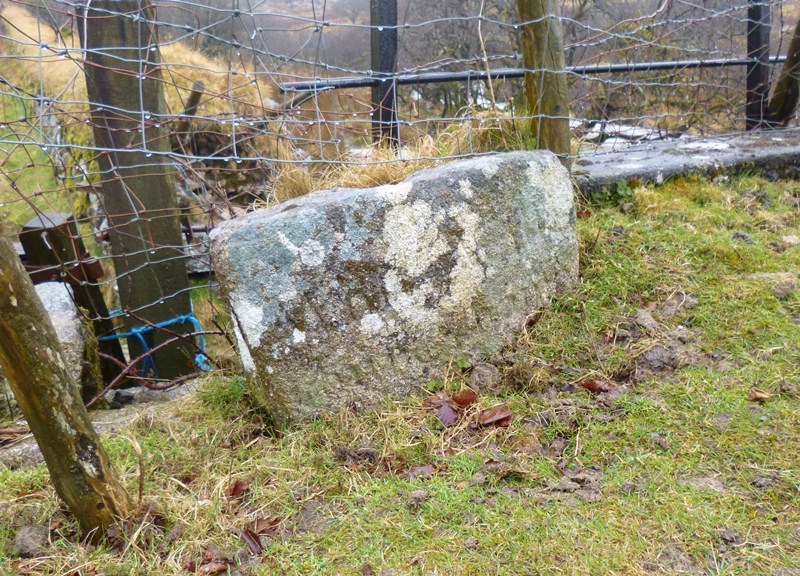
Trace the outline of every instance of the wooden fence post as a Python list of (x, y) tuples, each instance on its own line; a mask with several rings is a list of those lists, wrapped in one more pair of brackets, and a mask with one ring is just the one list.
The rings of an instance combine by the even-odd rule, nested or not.
[(372, 104), (374, 113), (372, 123), (372, 136), (375, 143), (386, 142), (396, 147), (399, 142), (399, 129), (396, 102), (396, 86), (393, 77), (396, 71), (398, 44), (397, 21), (397, 0), (370, 0), (371, 46), (371, 67), (374, 75), (382, 79), (380, 83), (372, 88)]
[[(120, 299), (127, 329), (165, 322), (189, 314), (191, 310), (188, 280), (170, 152), (170, 139), (164, 120), (165, 105), (153, 5), (133, 0), (93, 0), (84, 10), (78, 29), (85, 52), (84, 66), (100, 172), (103, 177), (101, 201), (109, 220), (110, 235)], [(153, 355), (159, 379), (172, 379), (195, 371), (192, 342), (178, 341)], [(154, 330), (141, 334), (150, 348), (174, 336), (160, 330)], [(132, 336), (128, 341), (131, 358), (145, 351), (138, 338)], [(175, 324), (168, 328), (174, 333), (192, 332), (191, 325)]]
[(769, 76), (770, 20), (770, 2), (763, 0), (749, 0), (747, 18), (747, 55), (750, 60), (747, 66), (746, 86), (746, 130), (751, 130), (761, 127), (766, 119), (769, 89)]
[(569, 160), (571, 137), (569, 125), (569, 102), (564, 61), (562, 29), (559, 17), (559, 8), (554, 0), (517, 0), (518, 16), (521, 23), (521, 47), (525, 69), (524, 86), (528, 113), (531, 117), (531, 129), (538, 142), (538, 148), (549, 150), (559, 155), (563, 164), (569, 168), (570, 164)]

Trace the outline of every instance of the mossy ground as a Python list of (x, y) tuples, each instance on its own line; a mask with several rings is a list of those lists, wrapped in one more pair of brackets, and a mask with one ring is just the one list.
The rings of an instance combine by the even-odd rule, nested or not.
[[(485, 408), (504, 401), (516, 416), (508, 428), (475, 428), (476, 407), (470, 407), (460, 425), (444, 429), (421, 404), (426, 392), (374, 414), (337, 413), (296, 429), (275, 432), (252, 403), (240, 378), (211, 376), (194, 397), (138, 421), (128, 430), (141, 446), (144, 462), (144, 499), (156, 510), (107, 543), (92, 548), (77, 541), (73, 519), (60, 508), (43, 467), (14, 471), (0, 468), (0, 532), (1, 574), (184, 574), (188, 573), (295, 574), (789, 574), (800, 565), (800, 290), (779, 285), (800, 272), (800, 247), (781, 238), (800, 234), (800, 184), (745, 177), (721, 185), (687, 177), (658, 188), (638, 188), (626, 213), (615, 207), (593, 208), (579, 220), (582, 280), (575, 291), (557, 297), (550, 308), (534, 317), (526, 332), (499, 363), (508, 385), (501, 397), (482, 393), (477, 404)], [(10, 551), (16, 530), (31, 523), (50, 527), (53, 543), (44, 558), (16, 559)], [(137, 493), (138, 461), (130, 440), (112, 433), (105, 442), (132, 493)], [(621, 393), (594, 396), (579, 384), (592, 378), (615, 384)], [(262, 533), (263, 552), (252, 556), (240, 534), (245, 527)], [(455, 367), (444, 388), (455, 392), (468, 377), (469, 367)], [(753, 387), (774, 395), (760, 404), (747, 399)], [(638, 313), (656, 321), (649, 329), (631, 319)]]

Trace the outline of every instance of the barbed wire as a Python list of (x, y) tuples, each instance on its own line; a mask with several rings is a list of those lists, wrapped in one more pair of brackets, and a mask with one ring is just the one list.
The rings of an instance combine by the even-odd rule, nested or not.
[[(101, 290), (109, 309), (124, 308), (104, 317), (120, 326), (165, 303), (201, 293), (212, 303), (204, 312), (216, 321), (225, 314), (215, 305), (216, 284), (208, 274), (207, 233), (218, 222), (295, 195), (329, 186), (382, 183), (442, 160), (470, 157), (532, 145), (522, 83), (504, 71), (565, 74), (569, 85), (573, 154), (608, 154), (632, 142), (744, 131), (747, 43), (752, 1), (645, 0), (633, 3), (598, 0), (561, 0), (558, 14), (520, 22), (514, 0), (469, 0), (439, 3), (396, 0), (397, 24), (372, 24), (369, 0), (252, 1), (248, 0), (138, 0), (126, 14), (96, 0), (4, 0), (0, 6), (0, 219), (13, 223), (4, 233), (15, 236), (34, 216), (55, 212), (68, 214), (75, 226), (71, 241), (83, 243), (106, 275), (75, 282)], [(548, 20), (561, 25), (567, 69), (557, 71), (542, 65), (524, 68), (518, 37), (523, 28)], [(176, 289), (156, 278), (154, 295), (135, 305), (122, 304), (117, 286), (134, 281), (142, 270), (178, 262), (199, 263), (203, 277)], [(346, 79), (393, 84), (398, 144), (395, 150), (372, 146), (373, 130), (381, 112), (367, 87), (335, 85)], [(135, 79), (139, 94), (128, 104), (90, 101), (86, 67)], [(79, 24), (88, 14), (91, 22), (126, 21), (136, 25), (137, 45), (87, 47), (86, 28)], [(798, 4), (779, 0), (757, 3), (772, 8), (769, 54), (780, 56), (800, 15)], [(169, 177), (180, 202), (149, 208), (125, 180), (127, 173), (140, 178)], [(392, 71), (372, 67), (371, 37), (386, 30), (397, 31), (397, 53)], [(106, 190), (122, 182), (128, 208), (111, 213), (104, 209)], [(126, 146), (94, 141), (101, 115), (111, 136), (129, 138)], [(159, 236), (161, 223), (181, 219), (183, 233), (169, 241)], [(667, 68), (613, 73), (613, 65), (651, 62)], [(154, 87), (162, 94), (164, 108), (147, 109), (145, 93)], [(139, 245), (119, 254), (118, 246), (134, 232), (141, 234)], [(61, 273), (82, 261), (79, 255), (53, 264)], [(433, 75), (467, 74), (456, 81), (429, 83)], [(216, 352), (225, 355), (230, 347), (226, 340)], [(108, 118), (131, 120), (113, 127)], [(728, 67), (703, 68), (713, 60)]]

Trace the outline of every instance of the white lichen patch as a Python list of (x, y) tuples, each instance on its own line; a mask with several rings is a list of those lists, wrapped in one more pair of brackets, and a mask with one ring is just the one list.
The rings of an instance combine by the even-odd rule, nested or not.
[(565, 227), (569, 221), (574, 209), (573, 196), (568, 192), (569, 182), (564, 177), (567, 169), (557, 165), (558, 161), (553, 159), (551, 166), (543, 166), (536, 162), (529, 162), (527, 171), (529, 182), (536, 182), (544, 201), (544, 212), (543, 219), (547, 227), (561, 229)]
[(473, 297), (477, 294), (484, 279), (485, 274), (484, 269), (479, 257), (479, 249), (477, 238), (480, 219), (478, 215), (466, 208), (462, 208), (454, 215), (455, 219), (463, 229), (463, 236), (457, 247), (455, 265), (450, 273), (450, 288), (448, 293), (442, 300), (441, 305), (444, 312), (467, 310), (471, 306)]
[(76, 435), (75, 431), (69, 424), (66, 420), (64, 414), (61, 412), (57, 412), (55, 416), (56, 423), (61, 429), (65, 433), (69, 436), (73, 437)]
[(293, 329), (292, 337), (293, 343), (296, 344), (304, 343), (306, 340), (306, 333), (296, 328)]
[(397, 205), (406, 200), (413, 186), (410, 182), (403, 182), (398, 184), (389, 184), (380, 186), (376, 190), (376, 194), (378, 198), (392, 205)]
[(371, 313), (363, 316), (360, 322), (360, 327), (361, 331), (369, 335), (378, 335), (384, 327), (385, 323), (379, 314)]
[(388, 297), (389, 304), (396, 312), (401, 320), (416, 326), (433, 323), (438, 320), (438, 314), (435, 308), (429, 307), (426, 303), (429, 296), (433, 294), (433, 289), (429, 280), (407, 292), (403, 290), (399, 274), (391, 269), (384, 277), (384, 284)]
[(256, 366), (249, 349), (244, 339), (238, 324), (235, 320), (232, 324), (236, 341), (236, 347), (243, 366), (246, 372), (251, 373), (255, 372)]
[(79, 461), (86, 474), (90, 476), (95, 478), (99, 476), (99, 473), (95, 467), (92, 462), (81, 458)]
[(319, 266), (323, 262), (325, 255), (325, 248), (321, 243), (313, 239), (309, 239), (303, 243), (299, 250), (299, 258), (302, 263), (307, 266)]
[(318, 240), (310, 239), (304, 241), (302, 245), (298, 246), (293, 242), (283, 233), (279, 233), (278, 238), (282, 246), (283, 246), (305, 266), (319, 266), (324, 261), (325, 253), (325, 248)]
[(399, 269), (403, 274), (413, 277), (422, 275), (436, 259), (448, 250), (447, 242), (439, 235), (436, 216), (432, 214), (430, 205), (426, 201), (418, 200), (412, 204), (397, 206), (387, 211), (383, 231), (383, 238), (386, 244), (385, 261)]
[(248, 297), (234, 293), (231, 298), (231, 304), (232, 310), (238, 321), (242, 336), (248, 346), (254, 347), (259, 345), (263, 334), (266, 329), (263, 322), (264, 318), (264, 312), (261, 304), (252, 302)]
[(468, 199), (472, 198), (474, 194), (474, 190), (471, 181), (467, 179), (461, 179), (459, 183), (460, 190), (464, 197)]

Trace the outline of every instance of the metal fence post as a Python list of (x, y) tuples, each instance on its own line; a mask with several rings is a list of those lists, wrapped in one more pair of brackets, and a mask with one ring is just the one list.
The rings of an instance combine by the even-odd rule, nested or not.
[(761, 127), (766, 117), (769, 88), (769, 50), (771, 22), (770, 17), (770, 0), (748, 0), (747, 35), (747, 54), (750, 61), (747, 66), (746, 105), (746, 129), (751, 130)]
[(374, 112), (372, 123), (372, 132), (373, 142), (379, 143), (385, 141), (396, 147), (399, 141), (399, 129), (396, 105), (396, 89), (394, 77), (396, 71), (398, 44), (397, 21), (397, 0), (370, 0), (371, 46), (371, 67), (374, 75), (381, 79), (380, 83), (372, 88), (372, 104)]

